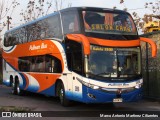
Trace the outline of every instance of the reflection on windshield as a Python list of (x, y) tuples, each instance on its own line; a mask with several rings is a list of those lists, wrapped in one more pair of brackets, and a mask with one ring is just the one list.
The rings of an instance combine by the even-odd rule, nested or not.
[(119, 77), (123, 78), (124, 77), (135, 77), (135, 76), (140, 74), (141, 69), (140, 68), (140, 48), (110, 48), (95, 46), (91, 46), (91, 54), (89, 60), (89, 71), (90, 75), (95, 76), (107, 77), (111, 77), (115, 78)]
[(105, 33), (120, 34), (129, 34), (136, 35), (136, 31), (134, 23), (132, 19), (128, 14), (124, 13), (106, 13), (102, 12), (86, 11), (82, 11), (84, 23), (85, 29), (86, 32), (90, 32)]

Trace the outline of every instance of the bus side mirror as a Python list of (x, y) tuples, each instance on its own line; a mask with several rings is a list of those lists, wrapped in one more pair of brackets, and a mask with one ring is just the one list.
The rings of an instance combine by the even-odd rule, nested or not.
[(152, 53), (152, 57), (156, 57), (157, 55), (157, 46), (155, 42), (148, 38), (140, 37), (140, 41), (146, 42), (150, 44), (151, 45)]

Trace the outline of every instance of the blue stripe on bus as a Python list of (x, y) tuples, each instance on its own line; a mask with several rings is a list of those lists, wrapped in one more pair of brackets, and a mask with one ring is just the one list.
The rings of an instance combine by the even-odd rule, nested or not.
[(3, 80), (3, 85), (10, 86), (10, 80)]
[(50, 96), (55, 96), (55, 84), (52, 85), (52, 86), (46, 89), (39, 93), (42, 94)]
[(6, 61), (6, 62), (11, 68), (15, 70), (15, 72), (19, 73), (22, 78), (23, 82), (23, 87), (20, 83), (20, 88), (23, 89), (25, 88), (26, 84), (26, 80), (23, 74), (18, 72), (18, 70), (14, 68), (11, 64)]
[(22, 74), (24, 73), (19, 73), (21, 76), (23, 81), (23, 85), (19, 87), (22, 89), (24, 89), (26, 86), (26, 79), (24, 75)]
[(5, 52), (9, 52), (14, 49), (15, 46), (13, 46), (8, 50), (4, 50)]
[(29, 85), (27, 89), (25, 90), (36, 93), (39, 89), (39, 86)]

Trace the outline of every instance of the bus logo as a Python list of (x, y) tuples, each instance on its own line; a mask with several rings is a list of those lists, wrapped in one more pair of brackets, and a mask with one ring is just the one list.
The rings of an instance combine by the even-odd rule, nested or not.
[(36, 50), (43, 49), (47, 48), (47, 44), (43, 43), (42, 44), (37, 46), (35, 45), (30, 45), (29, 50)]
[(112, 83), (108, 84), (108, 86), (129, 86), (129, 84), (125, 83)]

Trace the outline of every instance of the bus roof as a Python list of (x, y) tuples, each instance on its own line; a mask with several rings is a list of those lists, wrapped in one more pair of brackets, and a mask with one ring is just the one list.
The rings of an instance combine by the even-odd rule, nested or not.
[(47, 15), (39, 18), (35, 20), (31, 21), (19, 26), (5, 32), (6, 33), (10, 32), (15, 30), (26, 26), (29, 25), (33, 24), (39, 21), (44, 19), (55, 15), (59, 13), (59, 12), (72, 11), (78, 10), (76, 11), (81, 10), (86, 10), (101, 11), (113, 11), (121, 13), (129, 13), (127, 12), (122, 10), (107, 8), (93, 7), (68, 7), (70, 8), (66, 8), (61, 10)]

